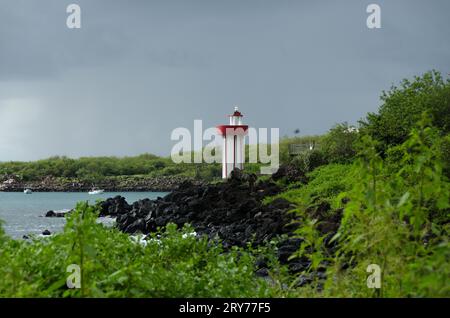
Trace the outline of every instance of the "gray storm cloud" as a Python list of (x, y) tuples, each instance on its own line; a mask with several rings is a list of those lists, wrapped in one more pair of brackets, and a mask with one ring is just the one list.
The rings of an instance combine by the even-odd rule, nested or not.
[[(192, 128), (194, 119), (204, 119), (204, 127), (223, 123), (234, 104), (239, 104), (247, 123), (255, 127), (279, 127), (281, 135), (290, 134), (299, 127), (302, 134), (323, 133), (335, 123), (346, 121), (354, 123), (368, 112), (378, 109), (380, 92), (399, 80), (434, 69), (449, 74), (450, 62), (449, 18), (450, 1), (374, 1), (382, 7), (382, 30), (369, 30), (366, 26), (366, 1), (172, 1), (117, 1), (3, 0), (0, 5), (0, 160), (31, 160), (57, 155), (67, 155), (73, 157), (92, 155), (131, 155), (147, 152), (168, 156), (173, 143), (169, 135), (175, 127)], [(82, 29), (70, 31), (66, 26), (66, 5), (75, 2), (82, 8)]]

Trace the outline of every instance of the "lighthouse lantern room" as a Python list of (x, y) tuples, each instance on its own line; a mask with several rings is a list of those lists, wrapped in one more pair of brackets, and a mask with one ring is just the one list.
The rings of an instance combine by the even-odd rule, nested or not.
[(221, 125), (217, 126), (219, 133), (222, 137), (223, 141), (222, 154), (222, 176), (224, 179), (229, 177), (231, 172), (236, 168), (243, 170), (245, 159), (245, 135), (247, 134), (248, 126), (242, 124), (242, 119), (243, 115), (239, 112), (238, 107), (235, 107), (233, 115), (229, 115), (229, 125)]

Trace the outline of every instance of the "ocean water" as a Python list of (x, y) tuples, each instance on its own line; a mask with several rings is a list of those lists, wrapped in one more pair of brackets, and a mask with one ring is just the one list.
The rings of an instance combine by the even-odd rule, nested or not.
[[(32, 234), (40, 234), (47, 229), (52, 233), (61, 231), (65, 223), (65, 218), (53, 218), (44, 217), (45, 213), (50, 210), (57, 211), (69, 210), (75, 207), (76, 203), (82, 201), (88, 201), (92, 203), (99, 199), (104, 199), (118, 195), (124, 196), (129, 204), (138, 200), (146, 198), (155, 199), (159, 196), (162, 197), (168, 193), (164, 192), (107, 192), (97, 195), (89, 195), (88, 193), (74, 192), (36, 192), (32, 194), (5, 192), (0, 192), (0, 219), (4, 222), (3, 227), (6, 233), (14, 238), (21, 238), (25, 235)], [(104, 221), (108, 224), (108, 219)]]

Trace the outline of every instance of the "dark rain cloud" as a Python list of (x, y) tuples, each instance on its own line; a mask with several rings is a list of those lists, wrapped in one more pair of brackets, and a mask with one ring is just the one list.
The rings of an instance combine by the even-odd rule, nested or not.
[[(223, 123), (234, 104), (239, 104), (247, 122), (256, 127), (280, 127), (282, 135), (291, 134), (298, 127), (303, 135), (322, 133), (338, 122), (347, 121), (354, 123), (368, 112), (378, 109), (380, 92), (402, 79), (434, 69), (449, 74), (450, 62), (449, 18), (450, 2), (445, 0), (351, 1), (208, 1), (192, 0), (188, 1), (22, 0), (2, 0), (0, 7), (0, 160), (30, 160), (58, 154), (76, 157), (86, 155), (130, 155), (146, 152), (168, 155), (171, 148), (170, 133), (176, 127), (192, 128), (194, 119), (203, 119), (205, 127)], [(66, 5), (77, 2), (82, 8), (82, 30), (66, 29)], [(366, 29), (366, 6), (373, 2), (380, 4), (382, 11), (382, 30)]]

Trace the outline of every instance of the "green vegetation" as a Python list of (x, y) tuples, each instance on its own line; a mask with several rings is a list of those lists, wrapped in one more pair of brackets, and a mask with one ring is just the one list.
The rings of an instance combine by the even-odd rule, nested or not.
[[(31, 241), (15, 240), (0, 236), (0, 297), (277, 297), (290, 296), (290, 291), (281, 288), (284, 270), (277, 265), (270, 244), (266, 249), (256, 250), (244, 250), (236, 248), (225, 253), (220, 244), (209, 244), (207, 237), (199, 239), (191, 235), (193, 229), (187, 226), (181, 230), (177, 230), (175, 225), (167, 226), (165, 233), (155, 234), (144, 244), (138, 243), (139, 239), (135, 239), (114, 229), (106, 227), (96, 222), (97, 215), (94, 207), (82, 203), (77, 206), (76, 212), (69, 217), (64, 232), (49, 238), (41, 239), (36, 238)], [(271, 272), (272, 281), (256, 278), (254, 274), (255, 259), (261, 253), (272, 259), (273, 266)], [(68, 289), (65, 282), (72, 272), (65, 272), (70, 264), (80, 265), (81, 289)]]
[(0, 162), (0, 176), (5, 175), (17, 175), (21, 180), (28, 181), (32, 181), (41, 180), (47, 177), (51, 177), (69, 179), (74, 179), (91, 182), (95, 182), (109, 177), (126, 176), (147, 176), (151, 177), (170, 176), (175, 176), (196, 177), (210, 180), (221, 176), (221, 169), (220, 164), (176, 164), (169, 158), (160, 157), (150, 154), (145, 154), (135, 157), (125, 157), (121, 158), (113, 157), (88, 157), (76, 159), (64, 157), (54, 157), (33, 162)]
[[(309, 180), (306, 185), (294, 184), (284, 192), (274, 197), (266, 198), (267, 203), (277, 198), (284, 198), (294, 203), (297, 207), (293, 212), (298, 214), (302, 221), (296, 233), (303, 241), (300, 249), (295, 256), (311, 259), (311, 266), (300, 275), (313, 278), (313, 283), (296, 291), (300, 295), (315, 297), (450, 297), (450, 248), (449, 239), (450, 181), (443, 174), (442, 144), (444, 140), (437, 128), (432, 126), (430, 118), (424, 115), (404, 143), (396, 147), (395, 159), (382, 157), (378, 150), (379, 143), (366, 135), (361, 136), (356, 146), (359, 150), (352, 164), (331, 164), (320, 167), (307, 175)], [(369, 289), (366, 284), (367, 268), (371, 264), (379, 264), (382, 274), (381, 289)], [(318, 270), (325, 270), (327, 279), (323, 282), (312, 274)]]
[[(330, 276), (340, 278), (329, 282), (330, 292), (352, 296), (372, 296), (375, 291), (365, 288), (366, 267), (370, 264), (377, 264), (381, 267), (383, 288), (379, 290), (379, 296), (394, 297), (450, 296), (449, 280), (450, 266), (447, 261), (450, 254), (450, 248), (448, 240), (448, 223), (450, 183), (442, 175), (442, 166), (439, 149), (439, 141), (436, 129), (429, 127), (423, 119), (417, 128), (413, 129), (409, 137), (402, 146), (403, 156), (394, 174), (384, 168), (384, 161), (376, 151), (377, 144), (368, 137), (362, 140), (362, 149), (355, 164), (355, 183), (351, 190), (340, 194), (337, 199), (348, 197), (348, 203), (344, 205), (344, 213), (340, 229), (335, 237), (340, 244), (334, 260), (335, 266), (330, 268)], [(345, 265), (350, 266), (344, 270)]]
[[(0, 296), (90, 296), (201, 297), (205, 296), (240, 297), (281, 297), (300, 296), (323, 297), (450, 297), (450, 255), (449, 234), (450, 188), (449, 174), (450, 168), (450, 80), (445, 80), (435, 71), (410, 81), (406, 80), (381, 96), (382, 105), (378, 114), (369, 114), (358, 131), (345, 124), (338, 124), (323, 136), (285, 138), (280, 142), (281, 161), (298, 167), (306, 176), (307, 181), (289, 184), (283, 193), (265, 199), (266, 204), (279, 197), (293, 202), (300, 221), (296, 234), (303, 242), (294, 256), (310, 260), (310, 266), (297, 277), (287, 275), (286, 270), (275, 261), (273, 242), (258, 250), (240, 249), (224, 252), (219, 244), (209, 244), (206, 238), (197, 239), (189, 235), (191, 228), (177, 229), (171, 226), (143, 246), (132, 241), (129, 236), (95, 223), (95, 208), (81, 204), (69, 219), (64, 232), (48, 239), (35, 239), (31, 242), (9, 240), (0, 229)], [(101, 158), (95, 167), (96, 160), (57, 158), (32, 164), (7, 163), (0, 165), (0, 173), (20, 173), (26, 178), (34, 178), (33, 173), (65, 173), (70, 170), (76, 177), (81, 168), (106, 176), (126, 173), (147, 174), (184, 174), (202, 178), (220, 175), (220, 167), (213, 165), (172, 165), (169, 161), (149, 155), (136, 158), (116, 159)], [(72, 263), (83, 264), (83, 288), (77, 291), (65, 288), (67, 266)], [(270, 259), (271, 283), (254, 276), (254, 261), (261, 254)], [(292, 157), (288, 153), (288, 144), (316, 141), (321, 147)], [(381, 289), (367, 287), (368, 269), (371, 264), (379, 266), (381, 273)], [(311, 283), (305, 285), (297, 283), (306, 277)], [(255, 163), (248, 168), (255, 173), (259, 166)], [(103, 166), (103, 162), (111, 162), (109, 169)], [(58, 168), (58, 164), (73, 169)], [(41, 172), (39, 167), (51, 169)]]
[(123, 158), (107, 157), (87, 158), (73, 159), (65, 157), (54, 157), (47, 159), (34, 162), (6, 162), (0, 163), (0, 174), (15, 174), (20, 176), (27, 181), (40, 179), (49, 176), (54, 177), (77, 178), (85, 178), (124, 175), (129, 175), (148, 174), (154, 171), (164, 169), (170, 161), (150, 154), (145, 154), (140, 156)]
[(329, 163), (347, 163), (351, 162), (354, 157), (356, 153), (355, 144), (358, 139), (358, 132), (354, 127), (350, 126), (346, 123), (338, 124), (331, 129), (321, 140), (322, 145), (321, 149), (325, 157)]
[[(94, 183), (108, 178), (124, 176), (148, 177), (177, 176), (208, 180), (220, 179), (222, 175), (221, 163), (204, 164), (206, 163), (194, 164), (185, 163), (175, 164), (171, 158), (160, 157), (150, 154), (144, 154), (134, 157), (84, 157), (77, 159), (57, 156), (47, 159), (40, 160), (32, 162), (0, 162), (0, 178), (3, 176), (13, 175), (18, 176), (20, 180), (27, 181), (34, 181), (41, 180), (47, 177), (53, 177), (62, 180), (76, 180)], [(245, 166), (250, 171), (259, 173), (260, 164), (255, 163)]]
[(266, 204), (277, 198), (283, 198), (299, 205), (302, 204), (306, 207), (323, 202), (333, 203), (337, 195), (351, 187), (352, 181), (349, 177), (351, 165), (337, 164), (330, 164), (318, 168), (315, 170), (307, 174), (309, 180), (307, 184), (303, 186), (296, 184), (292, 184), (288, 190), (280, 194), (273, 197), (269, 197), (265, 199)]
[[(322, 149), (328, 164), (308, 173), (309, 183), (303, 186), (293, 185), (277, 197), (282, 197), (296, 204), (295, 212), (303, 219), (297, 231), (303, 242), (296, 256), (311, 259), (311, 265), (302, 275), (312, 277), (313, 283), (301, 289), (299, 294), (318, 297), (450, 297), (450, 257), (449, 232), (450, 192), (448, 150), (449, 103), (447, 98), (450, 87), (450, 81), (444, 82), (436, 72), (415, 78), (414, 82), (402, 81), (402, 88), (394, 88), (382, 97), (383, 104), (379, 114), (369, 114), (366, 122), (355, 138), (332, 130), (324, 139), (333, 138), (335, 144), (347, 144), (351, 147), (337, 146), (336, 150), (346, 150), (342, 156), (335, 152)], [(367, 287), (368, 267), (372, 263), (381, 268), (381, 289), (371, 289)], [(321, 281), (313, 274), (317, 271), (326, 271), (326, 282)], [(337, 223), (337, 227), (329, 226)]]
[(411, 130), (420, 119), (423, 112), (427, 112), (430, 116), (432, 125), (438, 129), (440, 133), (444, 135), (450, 133), (450, 78), (444, 80), (439, 72), (434, 71), (425, 73), (422, 77), (415, 77), (413, 81), (405, 79), (401, 82), (400, 87), (393, 86), (390, 90), (382, 94), (381, 99), (383, 103), (380, 108), (377, 114), (372, 113), (368, 114), (367, 118), (361, 122), (363, 130), (374, 139), (380, 142), (378, 146), (381, 150), (386, 151), (389, 146), (401, 144), (407, 139)]

